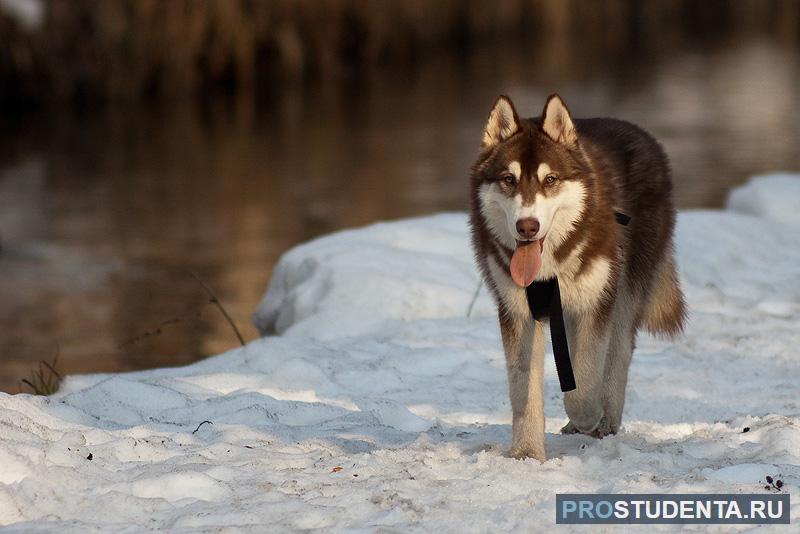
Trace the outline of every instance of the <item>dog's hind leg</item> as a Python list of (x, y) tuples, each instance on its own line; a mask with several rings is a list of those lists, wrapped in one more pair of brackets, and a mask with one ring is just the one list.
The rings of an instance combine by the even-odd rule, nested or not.
[(506, 358), (510, 398), (512, 409), (512, 446), (509, 454), (515, 458), (533, 457), (543, 462), (546, 458), (545, 451), (543, 381), (544, 335), (542, 323), (531, 318), (521, 318), (500, 314), (501, 331)]
[(608, 328), (598, 323), (596, 318), (586, 314), (577, 317), (565, 314), (565, 318), (572, 363), (577, 389), (565, 393), (564, 400), (565, 408), (570, 421), (562, 430), (563, 433), (579, 432), (591, 435), (600, 425), (603, 417), (602, 384), (610, 336)]

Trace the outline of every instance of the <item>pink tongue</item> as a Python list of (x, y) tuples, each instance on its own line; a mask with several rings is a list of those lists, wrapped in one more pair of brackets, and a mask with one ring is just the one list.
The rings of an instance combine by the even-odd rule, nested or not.
[(519, 286), (524, 288), (529, 286), (533, 282), (541, 267), (542, 240), (531, 242), (518, 242), (518, 245), (513, 254), (510, 264), (510, 271), (513, 281)]

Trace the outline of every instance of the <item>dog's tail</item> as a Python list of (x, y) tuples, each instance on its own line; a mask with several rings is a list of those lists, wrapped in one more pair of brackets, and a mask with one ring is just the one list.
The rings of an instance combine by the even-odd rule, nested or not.
[(686, 317), (686, 306), (674, 262), (672, 247), (670, 245), (666, 250), (664, 261), (659, 263), (659, 269), (654, 278), (648, 301), (644, 310), (643, 319), (644, 325), (651, 334), (661, 336), (674, 337), (682, 333)]

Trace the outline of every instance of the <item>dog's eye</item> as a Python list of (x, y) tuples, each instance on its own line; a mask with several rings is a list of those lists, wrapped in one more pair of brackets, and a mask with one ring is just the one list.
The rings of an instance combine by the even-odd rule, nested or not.
[(501, 179), (506, 183), (511, 185), (515, 184), (516, 180), (515, 176), (512, 174), (505, 174), (501, 176)]
[(555, 174), (551, 173), (551, 174), (546, 175), (545, 180), (544, 180), (547, 185), (552, 185), (557, 180), (557, 176)]

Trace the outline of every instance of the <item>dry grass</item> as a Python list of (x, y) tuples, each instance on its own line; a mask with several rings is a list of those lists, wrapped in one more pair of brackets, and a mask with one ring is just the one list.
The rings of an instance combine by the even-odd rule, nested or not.
[(272, 83), (312, 78), (335, 79), (384, 63), (411, 61), (437, 47), (459, 48), (469, 43), (498, 39), (534, 42), (545, 39), (566, 43), (578, 39), (613, 53), (615, 49), (668, 39), (682, 39), (675, 29), (701, 34), (720, 27), (737, 29), (758, 27), (784, 39), (797, 41), (800, 25), (800, 2), (793, 0), (719, 0), (703, 2), (692, 0), (606, 0), (597, 3), (578, 0), (507, 0), (496, 2), (473, 0), (49, 0), (43, 29), (33, 34), (24, 32), (0, 13), (0, 32), (4, 42), (0, 49), (0, 87), (5, 95), (55, 98), (61, 100), (102, 97), (125, 99), (203, 91), (211, 87), (253, 91)]
[(59, 388), (62, 380), (62, 376), (57, 370), (58, 355), (56, 355), (51, 363), (43, 360), (39, 362), (37, 368), (31, 371), (30, 379), (22, 379), (20, 386), (21, 391), (26, 387), (30, 389), (33, 394), (47, 396), (55, 393)]

